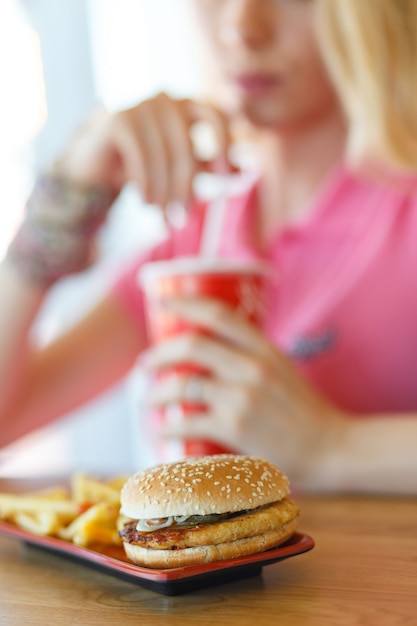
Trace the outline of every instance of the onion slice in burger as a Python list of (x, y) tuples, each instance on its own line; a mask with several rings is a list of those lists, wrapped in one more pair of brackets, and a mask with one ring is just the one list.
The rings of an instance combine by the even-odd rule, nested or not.
[(143, 532), (150, 532), (165, 528), (172, 525), (174, 520), (173, 516), (170, 516), (166, 518), (154, 519), (139, 519), (136, 526), (136, 530)]
[(230, 517), (230, 514), (211, 514), (207, 515), (177, 515), (164, 518), (144, 519), (139, 519), (136, 526), (136, 529), (141, 532), (150, 532), (162, 529), (174, 525), (193, 525), (214, 523), (226, 518)]

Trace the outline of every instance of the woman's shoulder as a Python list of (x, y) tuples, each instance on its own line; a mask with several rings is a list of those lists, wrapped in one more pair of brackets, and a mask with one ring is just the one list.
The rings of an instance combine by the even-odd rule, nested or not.
[(411, 222), (417, 226), (417, 172), (408, 173), (376, 170), (357, 170), (348, 168), (341, 173), (335, 195), (331, 198), (339, 208), (339, 213), (343, 211), (346, 215), (367, 216), (373, 216), (374, 223), (381, 221), (399, 219), (404, 222)]
[(379, 193), (394, 200), (400, 198), (417, 199), (417, 170), (414, 172), (395, 171), (374, 167), (360, 169), (346, 168), (344, 173), (346, 178), (352, 186), (358, 186), (362, 188), (364, 192)]

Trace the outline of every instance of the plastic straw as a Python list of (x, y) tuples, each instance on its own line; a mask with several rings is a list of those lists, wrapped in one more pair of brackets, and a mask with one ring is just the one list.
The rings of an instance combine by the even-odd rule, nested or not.
[(199, 255), (208, 258), (214, 258), (218, 257), (224, 221), (225, 213), (227, 209), (229, 186), (229, 178), (223, 174), (217, 178), (220, 189), (217, 197), (208, 204), (207, 208), (201, 237)]

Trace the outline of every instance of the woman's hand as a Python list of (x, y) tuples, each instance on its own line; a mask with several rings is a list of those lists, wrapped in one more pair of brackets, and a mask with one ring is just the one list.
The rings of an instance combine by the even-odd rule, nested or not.
[(156, 407), (198, 400), (188, 395), (188, 389), (199, 389), (201, 402), (207, 405), (207, 411), (188, 416), (175, 426), (167, 425), (161, 434), (166, 437), (207, 438), (243, 452), (265, 457), (276, 462), (292, 475), (301, 479), (309, 472), (320, 455), (334, 452), (333, 447), (342, 436), (345, 419), (339, 411), (311, 388), (298, 372), (292, 362), (269, 342), (260, 331), (243, 317), (220, 302), (209, 299), (175, 299), (165, 303), (170, 311), (188, 322), (209, 330), (210, 334), (188, 332), (167, 340), (149, 351), (145, 360), (147, 367), (156, 372), (190, 362), (210, 372), (210, 376), (203, 377), (197, 382), (193, 376), (182, 374), (163, 377), (155, 385), (152, 401)]
[(199, 159), (195, 152), (191, 133), (193, 125), (198, 122), (207, 122), (212, 128), (218, 148), (216, 159), (220, 169), (225, 172), (229, 171), (228, 159), (229, 137), (228, 122), (224, 114), (212, 106), (189, 100), (175, 100), (162, 93), (129, 109), (112, 114), (100, 109), (78, 132), (71, 143), (67, 152), (57, 164), (58, 171), (74, 182), (81, 184), (108, 186), (117, 194), (127, 182), (136, 183), (145, 201), (164, 207), (170, 202), (177, 201), (185, 204), (191, 197), (193, 179), (196, 172), (214, 167)]

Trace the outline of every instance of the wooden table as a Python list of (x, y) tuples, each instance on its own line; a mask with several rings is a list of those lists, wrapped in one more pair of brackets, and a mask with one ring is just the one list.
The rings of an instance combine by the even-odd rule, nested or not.
[[(297, 499), (301, 509), (300, 529), (316, 538), (316, 546), (312, 551), (263, 568), (262, 575), (179, 596), (164, 596), (64, 559), (26, 546), (13, 539), (0, 536), (0, 626), (57, 626), (78, 624), (82, 626), (177, 625), (218, 625), (347, 626), (417, 626), (417, 500), (341, 497), (306, 497)], [(0, 482), (0, 490), (4, 490), (5, 483)]]

